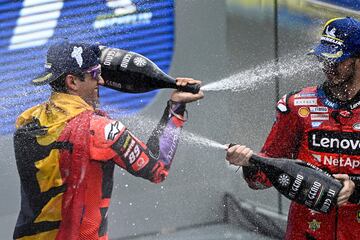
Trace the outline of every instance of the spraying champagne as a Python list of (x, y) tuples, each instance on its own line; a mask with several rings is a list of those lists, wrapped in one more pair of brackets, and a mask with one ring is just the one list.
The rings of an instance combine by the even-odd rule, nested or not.
[(120, 91), (132, 93), (141, 93), (163, 88), (173, 88), (182, 91), (197, 94), (200, 90), (200, 84), (189, 84), (185, 86), (176, 86), (176, 80), (162, 71), (157, 65), (147, 58), (137, 53), (115, 48), (109, 48), (104, 46), (100, 46), (100, 60), (102, 67), (102, 76), (105, 82), (105, 87), (111, 88)]
[[(253, 154), (249, 161), (250, 164), (257, 167), (264, 172), (275, 188), (282, 194), (289, 199), (301, 204), (305, 205), (309, 208), (319, 212), (328, 213), (332, 207), (336, 205), (337, 197), (340, 191), (343, 186), (339, 181), (333, 178), (330, 174), (311, 164), (300, 160), (277, 158), (269, 158), (263, 157)], [(230, 144), (229, 147), (233, 146), (235, 144)]]

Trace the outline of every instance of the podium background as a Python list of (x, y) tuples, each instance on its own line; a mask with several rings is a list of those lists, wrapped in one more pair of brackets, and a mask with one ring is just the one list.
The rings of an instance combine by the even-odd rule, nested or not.
[[(109, 216), (110, 237), (114, 239), (131, 237), (154, 232), (173, 232), (178, 228), (217, 223), (223, 220), (223, 196), (227, 191), (240, 200), (245, 200), (274, 212), (287, 213), (289, 202), (284, 198), (279, 202), (278, 193), (273, 190), (255, 191), (249, 189), (242, 178), (240, 172), (235, 173), (236, 168), (228, 166), (224, 160), (226, 152), (212, 148), (203, 148), (192, 142), (180, 142), (168, 179), (164, 183), (155, 185), (117, 169), (115, 175), (113, 195)], [(175, 52), (170, 70), (172, 77), (184, 76), (202, 80), (204, 84), (217, 81), (240, 71), (252, 68), (274, 59), (274, 40), (273, 5), (268, 1), (180, 0), (175, 2)], [(280, 77), (279, 92), (273, 83), (259, 86), (255, 89), (241, 92), (222, 91), (218, 92), (205, 92), (205, 99), (198, 104), (194, 103), (188, 105), (189, 119), (183, 130), (223, 143), (236, 142), (250, 146), (256, 151), (260, 150), (274, 119), (276, 97), (308, 85), (320, 84), (323, 79), (322, 74), (308, 74), (304, 72), (285, 79)], [(316, 42), (324, 18), (345, 14), (333, 9), (319, 13), (314, 5), (299, 4), (294, 1), (281, 1), (279, 7), (278, 44), (280, 57), (295, 53), (302, 55)], [(20, 203), (19, 181), (13, 152), (11, 135), (0, 136), (1, 157), (0, 162), (0, 239), (11, 239)], [(160, 118), (171, 91), (162, 89), (153, 102), (138, 114), (123, 120), (142, 140), (146, 141), (154, 125)]]

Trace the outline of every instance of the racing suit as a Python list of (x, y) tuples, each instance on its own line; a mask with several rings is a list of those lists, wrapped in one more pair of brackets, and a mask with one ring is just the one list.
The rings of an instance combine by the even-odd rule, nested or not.
[(147, 145), (140, 141), (119, 121), (111, 120), (104, 112), (94, 109), (78, 96), (61, 93), (53, 93), (48, 101), (27, 110), (17, 118), (17, 129), (14, 135), (14, 144), (17, 166), (21, 182), (21, 207), (14, 233), (14, 239), (61, 240), (107, 240), (107, 214), (112, 191), (114, 166), (117, 165), (136, 176), (144, 178), (156, 183), (163, 181), (167, 175), (177, 147), (178, 139), (183, 123), (182, 116), (185, 110), (185, 104), (169, 102), (162, 118), (150, 137)]
[[(277, 117), (269, 135), (259, 155), (277, 158), (296, 158), (310, 163), (333, 174), (338, 173), (348, 174), (357, 177), (360, 173), (360, 93), (348, 102), (339, 102), (333, 97), (325, 84), (321, 86), (305, 88), (299, 92), (286, 95), (277, 102)], [(331, 240), (360, 239), (360, 205), (352, 203), (333, 208), (328, 215), (310, 210), (305, 206), (292, 202), (289, 211), (286, 239), (291, 240), (313, 239), (320, 240)], [(251, 188), (256, 189), (269, 188), (271, 184), (264, 173), (254, 167), (244, 167), (243, 172), (246, 180)]]

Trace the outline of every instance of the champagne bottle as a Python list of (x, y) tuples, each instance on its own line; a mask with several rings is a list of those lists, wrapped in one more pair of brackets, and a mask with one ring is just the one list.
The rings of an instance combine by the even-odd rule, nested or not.
[(355, 189), (353, 193), (348, 200), (350, 203), (359, 204), (360, 204), (360, 175), (352, 175), (350, 174), (349, 176), (351, 181), (353, 181), (355, 185)]
[(157, 65), (147, 58), (137, 53), (115, 48), (109, 48), (104, 46), (100, 46), (100, 60), (102, 67), (102, 76), (105, 82), (105, 87), (111, 88), (120, 91), (132, 93), (141, 93), (163, 88), (173, 88), (185, 92), (198, 93), (200, 90), (200, 84), (189, 84), (185, 86), (176, 86), (176, 80), (162, 71)]
[[(276, 189), (283, 195), (289, 199), (294, 201), (316, 211), (324, 213), (328, 213), (332, 207), (336, 205), (337, 197), (343, 185), (328, 173), (312, 164), (299, 160), (279, 158), (269, 158), (263, 157), (253, 154), (249, 161), (251, 165), (256, 167), (263, 171)], [(229, 147), (234, 146), (231, 143)]]

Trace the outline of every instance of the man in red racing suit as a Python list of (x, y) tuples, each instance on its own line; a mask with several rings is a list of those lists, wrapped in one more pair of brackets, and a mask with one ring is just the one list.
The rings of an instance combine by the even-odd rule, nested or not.
[[(107, 219), (113, 183), (114, 165), (119, 166), (135, 176), (144, 178), (156, 183), (163, 181), (167, 175), (176, 151), (179, 135), (184, 122), (185, 103), (203, 98), (202, 92), (195, 94), (174, 91), (168, 103), (163, 116), (146, 144), (134, 136), (120, 121), (112, 120), (103, 112), (96, 109), (98, 98), (98, 84), (103, 84), (98, 57), (91, 49), (90, 45), (65, 41), (50, 47), (47, 57), (49, 68), (42, 77), (36, 79), (36, 84), (42, 81), (49, 82), (53, 89), (50, 99), (46, 102), (31, 108), (22, 113), (17, 120), (17, 129), (14, 135), (14, 144), (17, 166), (21, 181), (21, 208), (14, 232), (14, 239), (39, 240), (107, 240)], [(178, 84), (201, 83), (193, 79), (177, 78)]]
[[(359, 182), (360, 168), (360, 60), (355, 49), (351, 50), (349, 41), (343, 35), (359, 37), (360, 33), (360, 24), (357, 20), (350, 18), (339, 18), (328, 21), (325, 25), (320, 49), (316, 48), (314, 53), (324, 64), (323, 69), (328, 79), (325, 83), (317, 87), (308, 87), (298, 92), (289, 94), (281, 98), (277, 104), (277, 117), (269, 135), (259, 155), (277, 158), (288, 158), (301, 159), (329, 172), (336, 178), (342, 182), (344, 186), (337, 199), (338, 205), (327, 214), (316, 212), (303, 205), (292, 202), (289, 211), (286, 239), (291, 240), (333, 240), (360, 239), (360, 186)], [(244, 146), (237, 145), (228, 149), (227, 160), (232, 164), (242, 166), (245, 179), (250, 187), (254, 189), (263, 189), (272, 186), (264, 173), (257, 168), (249, 165), (248, 160), (252, 154), (252, 150)], [(342, 50), (344, 54), (351, 52), (347, 57), (325, 51), (327, 46), (326, 39), (335, 36), (328, 36), (332, 30), (332, 35), (337, 34), (337, 39), (343, 39), (346, 48)], [(357, 33), (352, 32), (347, 34), (350, 25)], [(357, 49), (360, 45), (360, 40), (358, 40)], [(341, 59), (335, 59), (336, 55)], [(333, 57), (329, 59), (324, 56)]]

